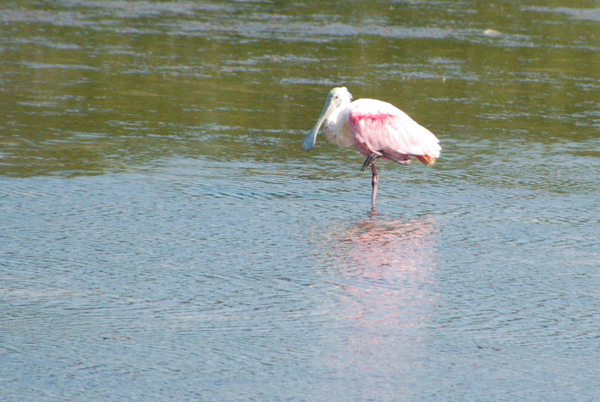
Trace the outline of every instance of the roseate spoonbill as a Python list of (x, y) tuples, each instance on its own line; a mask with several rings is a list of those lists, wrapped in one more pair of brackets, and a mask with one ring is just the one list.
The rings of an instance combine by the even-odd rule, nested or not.
[(383, 161), (393, 161), (403, 165), (408, 165), (411, 161), (411, 155), (427, 165), (433, 164), (440, 155), (441, 148), (435, 135), (417, 123), (405, 113), (389, 103), (371, 99), (360, 99), (352, 102), (352, 96), (344, 86), (332, 89), (329, 93), (323, 110), (317, 122), (302, 143), (302, 148), (307, 151), (311, 150), (314, 146), (319, 129), (324, 123), (324, 131), (327, 138), (330, 142), (343, 147), (354, 146), (366, 159), (360, 170), (364, 171), (370, 167), (372, 172), (372, 205), (374, 210), (376, 203), (378, 176), (375, 163), (379, 158)]

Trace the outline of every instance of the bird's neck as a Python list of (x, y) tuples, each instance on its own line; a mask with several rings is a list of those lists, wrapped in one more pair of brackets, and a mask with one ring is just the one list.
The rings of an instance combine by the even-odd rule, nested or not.
[(336, 109), (326, 120), (324, 125), (324, 129), (327, 139), (331, 142), (339, 146), (346, 147), (352, 146), (354, 143), (353, 137), (348, 125), (348, 116), (350, 111), (349, 104), (345, 104)]
[(348, 118), (349, 109), (347, 104), (343, 104), (332, 112), (325, 122), (325, 132), (337, 132), (341, 130), (346, 123)]

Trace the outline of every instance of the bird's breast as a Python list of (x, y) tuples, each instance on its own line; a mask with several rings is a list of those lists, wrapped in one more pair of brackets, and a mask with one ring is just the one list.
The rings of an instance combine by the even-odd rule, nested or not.
[(346, 113), (346, 116), (340, 116), (340, 118), (333, 120), (328, 120), (325, 122), (324, 129), (326, 137), (330, 142), (339, 146), (344, 147), (348, 147), (353, 146), (355, 142), (354, 138), (354, 134), (350, 128)]

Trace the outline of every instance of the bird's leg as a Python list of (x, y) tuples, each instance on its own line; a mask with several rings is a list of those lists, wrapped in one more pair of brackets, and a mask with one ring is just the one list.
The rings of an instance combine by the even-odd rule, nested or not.
[(373, 211), (375, 211), (376, 203), (377, 190), (378, 180), (378, 176), (377, 171), (374, 164), (372, 162), (371, 166), (372, 174), (372, 205)]
[(365, 171), (366, 169), (367, 168), (373, 165), (377, 159), (378, 159), (383, 156), (382, 155), (377, 153), (373, 153), (367, 157), (364, 163), (361, 168), (361, 171)]

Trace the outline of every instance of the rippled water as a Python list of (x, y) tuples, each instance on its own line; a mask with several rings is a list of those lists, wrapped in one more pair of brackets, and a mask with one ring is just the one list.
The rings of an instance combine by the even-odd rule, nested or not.
[[(436, 2), (432, 1), (276, 2), (39, 1), (13, 1), (0, 6), (0, 394), (3, 401), (100, 400), (596, 400), (600, 370), (600, 179), (600, 5), (593, 2)], [(443, 145), (442, 157), (434, 166), (381, 164), (377, 213), (370, 210), (370, 176), (359, 171), (363, 159), (356, 151), (337, 148), (321, 137), (309, 154), (299, 144), (320, 113), (327, 92), (335, 85), (346, 85), (355, 96), (389, 100), (436, 133)]]

